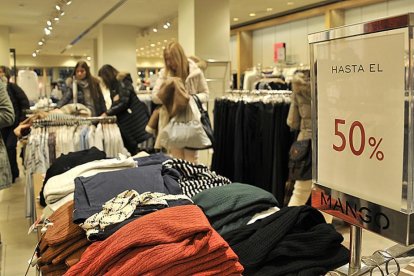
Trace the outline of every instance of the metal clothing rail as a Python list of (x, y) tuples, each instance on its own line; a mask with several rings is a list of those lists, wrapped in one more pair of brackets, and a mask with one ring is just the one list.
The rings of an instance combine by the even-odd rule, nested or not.
[(105, 117), (62, 117), (39, 119), (34, 121), (32, 126), (35, 127), (53, 126), (74, 125), (79, 125), (89, 123), (116, 123), (117, 119), (116, 120), (116, 116), (109, 116)]

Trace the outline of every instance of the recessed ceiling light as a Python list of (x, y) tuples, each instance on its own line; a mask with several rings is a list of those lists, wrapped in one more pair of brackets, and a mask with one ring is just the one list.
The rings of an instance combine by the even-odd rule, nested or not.
[(36, 57), (37, 55), (34, 51), (32, 54), (33, 57)]
[(144, 47), (141, 47), (140, 50), (143, 51), (144, 49)]
[(164, 39), (164, 43), (167, 43), (169, 41), (165, 40)]
[(153, 28), (153, 32), (158, 32), (158, 29), (157, 28)]
[(40, 40), (38, 43), (39, 46), (42, 46), (43, 44), (42, 40), (41, 42)]
[(286, 5), (294, 5), (294, 2), (290, 1), (286, 3), (288, 4)]
[(267, 8), (266, 11), (269, 12), (273, 10), (273, 8)]
[(69, 5), (73, 2), (70, 0), (66, 2), (66, 5)]
[(89, 62), (91, 59), (91, 57), (89, 56), (86, 58)]
[(48, 28), (44, 28), (44, 31), (46, 35), (50, 35), (51, 33), (51, 32)]
[(48, 26), (51, 26), (52, 24), (50, 20), (46, 20), (48, 21), (46, 22)]
[(248, 15), (252, 17), (256, 16), (256, 13), (251, 13)]
[(151, 47), (155, 47), (155, 44), (153, 43), (150, 44)]
[(58, 5), (55, 6), (56, 10), (60, 11), (61, 9), (62, 8)]
[(233, 21), (239, 21), (239, 18), (235, 17), (234, 16)]

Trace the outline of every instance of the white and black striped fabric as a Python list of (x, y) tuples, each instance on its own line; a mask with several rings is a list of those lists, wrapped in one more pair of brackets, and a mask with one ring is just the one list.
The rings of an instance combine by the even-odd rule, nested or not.
[(210, 170), (207, 166), (199, 164), (194, 164), (185, 160), (179, 159), (171, 159), (164, 162), (163, 166), (167, 168), (172, 168), (178, 171), (182, 175), (178, 182), (181, 187), (183, 194), (192, 197), (204, 190), (214, 187), (226, 185), (232, 182), (227, 178), (217, 174), (213, 171)]

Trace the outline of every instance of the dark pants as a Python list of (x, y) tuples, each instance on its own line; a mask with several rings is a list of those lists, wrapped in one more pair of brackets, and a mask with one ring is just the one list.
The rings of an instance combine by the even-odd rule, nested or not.
[(16, 156), (17, 138), (13, 132), (13, 128), (9, 127), (2, 130), (2, 135), (7, 151), (12, 174), (13, 182), (14, 183), (16, 178), (19, 176), (19, 170), (18, 168)]

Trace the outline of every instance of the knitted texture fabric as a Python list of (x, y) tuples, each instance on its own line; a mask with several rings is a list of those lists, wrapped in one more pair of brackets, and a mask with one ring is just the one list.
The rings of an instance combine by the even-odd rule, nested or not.
[(277, 206), (278, 202), (272, 194), (258, 187), (246, 184), (237, 183), (233, 183), (225, 186), (211, 188), (203, 191), (193, 197), (194, 203), (201, 207), (215, 230), (222, 234), (224, 234), (247, 223), (256, 213), (266, 210), (270, 207)]
[(43, 238), (44, 242), (45, 242), (50, 246), (57, 245), (64, 242), (80, 236), (85, 236), (84, 232), (82, 228), (72, 222), (72, 218), (74, 202), (70, 201), (61, 207), (52, 214), (48, 219), (52, 225), (48, 226), (47, 230)]
[(192, 197), (204, 190), (214, 187), (226, 185), (232, 183), (228, 178), (218, 175), (214, 172), (210, 170), (207, 166), (200, 164), (194, 164), (185, 160), (179, 159), (172, 159), (164, 162), (163, 166), (167, 168), (171, 168), (175, 169), (181, 173), (181, 177), (178, 181), (184, 194), (190, 197)]
[(68, 258), (75, 253), (82, 249), (85, 250), (89, 243), (82, 228), (72, 222), (73, 206), (73, 201), (70, 201), (61, 207), (48, 218), (46, 232), (42, 237), (39, 244), (40, 257), (38, 258), (37, 263), (44, 275), (63, 275), (67, 268), (79, 261), (80, 256), (71, 259), (70, 262), (66, 263), (66, 258)]
[(329, 271), (347, 263), (349, 259), (349, 250), (340, 244), (343, 240), (342, 235), (337, 232), (331, 224), (326, 224), (322, 215), (319, 211), (307, 205), (295, 207), (287, 207), (264, 219), (230, 232), (222, 237), (231, 244), (230, 245), (240, 259), (241, 264), (245, 267), (245, 275), (314, 275), (317, 270), (317, 275), (323, 275)]
[(122, 222), (131, 217), (138, 206), (156, 206), (160, 205), (165, 207), (169, 207), (169, 204), (167, 200), (188, 200), (189, 203), (193, 203), (190, 198), (185, 195), (171, 195), (160, 193), (145, 192), (141, 194), (134, 190), (126, 190), (108, 201), (101, 207), (104, 207), (102, 211), (93, 215), (87, 219), (80, 226), (84, 229), (89, 240), (90, 240), (89, 236), (105, 229), (107, 226), (116, 224)]
[[(106, 273), (113, 275), (179, 275), (210, 275), (214, 274), (225, 275), (241, 275), (243, 268), (238, 262), (238, 258), (227, 244), (211, 226), (200, 208), (194, 205), (185, 205), (160, 210), (137, 219), (123, 227), (105, 241), (93, 243), (84, 253), (79, 263), (70, 268), (65, 275), (102, 275)], [(193, 267), (193, 261), (197, 262), (197, 266)], [(215, 264), (212, 268), (211, 263)]]
[(73, 266), (74, 265), (79, 262), (80, 259), (83, 253), (85, 252), (89, 245), (81, 248), (74, 252), (65, 259), (65, 264), (69, 267)]

